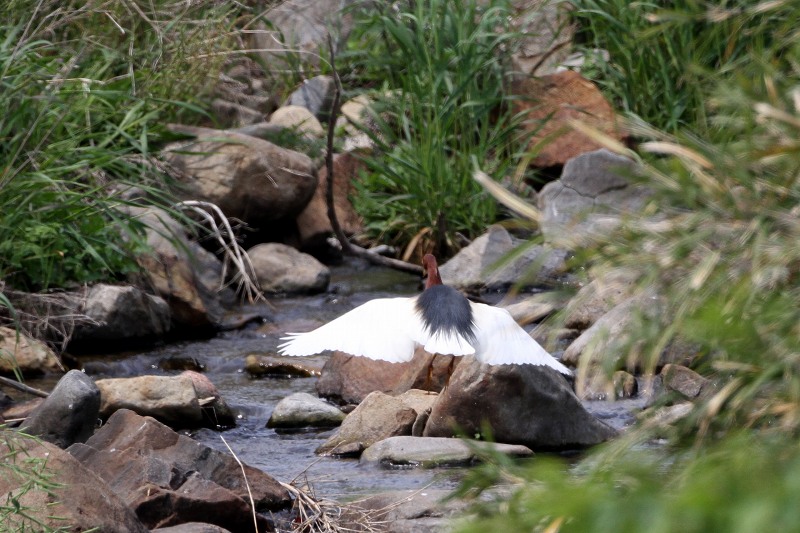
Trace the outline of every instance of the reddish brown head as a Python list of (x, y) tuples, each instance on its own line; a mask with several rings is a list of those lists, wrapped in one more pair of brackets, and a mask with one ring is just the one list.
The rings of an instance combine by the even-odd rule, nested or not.
[(426, 289), (436, 285), (442, 285), (442, 281), (438, 269), (436, 258), (431, 254), (426, 254), (423, 258), (423, 267), (426, 272), (427, 276), (425, 287)]

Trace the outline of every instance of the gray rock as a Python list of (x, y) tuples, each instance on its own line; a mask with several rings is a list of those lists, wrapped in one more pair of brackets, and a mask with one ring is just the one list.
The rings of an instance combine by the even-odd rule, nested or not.
[(162, 527), (151, 530), (151, 533), (230, 533), (228, 530), (212, 524), (197, 522), (190, 522), (168, 527)]
[(346, 416), (340, 409), (308, 393), (299, 392), (282, 399), (275, 407), (267, 423), (267, 427), (272, 428), (328, 427), (335, 427), (340, 425)]
[(684, 366), (673, 364), (667, 364), (662, 369), (660, 373), (664, 387), (666, 391), (674, 391), (678, 393), (686, 399), (692, 399), (698, 397), (710, 381), (696, 372)]
[[(256, 507), (259, 511), (278, 510), (288, 507), (291, 502), (288, 492), (271, 476), (247, 465), (241, 467), (232, 456), (212, 449), (174, 431), (150, 417), (142, 417), (129, 410), (119, 410), (84, 444), (74, 444), (68, 451), (88, 468), (98, 474), (136, 513), (150, 528), (177, 524), (183, 522), (206, 522), (234, 531), (250, 531), (253, 524), (249, 503), (251, 494)], [(259, 530), (266, 525), (262, 518)]]
[(445, 284), (464, 289), (503, 289), (519, 282), (528, 286), (557, 281), (563, 274), (566, 269), (564, 261), (567, 255), (566, 251), (539, 246), (527, 247), (523, 253), (514, 257), (511, 261), (504, 261), (507, 255), (518, 247), (523, 242), (515, 240), (502, 226), (492, 226), (486, 233), (458, 252), (455, 256), (440, 267), (440, 273)]
[(32, 468), (41, 469), (46, 463), (46, 473), (49, 478), (58, 482), (50, 486), (50, 491), (40, 490), (20, 490), (33, 476), (0, 475), (0, 499), (4, 502), (9, 501), (13, 491), (18, 504), (25, 508), (25, 514), (6, 514), (0, 528), (4, 531), (26, 531), (61, 530), (65, 525), (69, 525), (69, 531), (91, 531), (99, 533), (146, 533), (150, 530), (142, 524), (123, 499), (112, 490), (104, 480), (65, 451), (50, 443), (27, 438), (8, 432), (0, 440), (0, 454), (9, 467), (12, 462), (21, 470), (30, 472)]
[(479, 461), (481, 452), (499, 453), (515, 457), (528, 457), (534, 453), (526, 446), (476, 441), (466, 442), (460, 439), (431, 437), (395, 436), (380, 441), (368, 447), (362, 454), (360, 459), (361, 463), (379, 463), (385, 467), (407, 466), (411, 465), (424, 467), (455, 466), (471, 465)]
[(320, 75), (304, 81), (295, 91), (291, 93), (286, 102), (286, 105), (299, 106), (306, 108), (319, 120), (323, 122), (327, 122), (335, 91), (335, 84), (332, 76)]
[(204, 418), (193, 380), (190, 376), (183, 374), (177, 376), (160, 376), (150, 375), (127, 378), (118, 378), (97, 380), (96, 385), (100, 389), (102, 400), (99, 413), (103, 418), (107, 418), (120, 409), (129, 409), (143, 416), (151, 416), (165, 423), (183, 428), (201, 426)]
[(604, 149), (583, 154), (568, 161), (559, 179), (544, 186), (538, 198), (542, 216), (540, 227), (546, 241), (571, 248), (603, 237), (620, 224), (620, 215), (637, 211), (643, 207), (650, 193), (646, 188), (632, 185), (627, 177), (636, 171), (634, 162)]
[(512, 444), (521, 444), (533, 449), (570, 449), (592, 446), (615, 436), (617, 432), (588, 413), (573, 392), (565, 377), (551, 368), (533, 365), (487, 365), (479, 363), (473, 356), (465, 356), (453, 374), (450, 383), (433, 405), (424, 434), (430, 437), (452, 437), (459, 431), (466, 435), (482, 435), (486, 422), (491, 427), (494, 441)]
[(156, 337), (168, 332), (171, 325), (171, 315), (169, 306), (162, 298), (147, 294), (132, 286), (122, 286), (99, 284), (89, 288), (82, 311), (97, 324), (78, 324), (73, 335), (75, 340), (88, 340), (95, 339), (108, 340)]
[(411, 390), (397, 397), (387, 395), (380, 392), (374, 392), (367, 396), (345, 419), (338, 431), (317, 449), (317, 453), (324, 454), (349, 455), (357, 454), (374, 443), (393, 436), (412, 434), (412, 429), (417, 417), (429, 410), (436, 396), (423, 391)]
[(271, 293), (310, 293), (323, 291), (327, 288), (330, 278), (330, 270), (311, 255), (300, 252), (289, 246), (279, 243), (265, 243), (254, 246), (247, 251), (257, 279), (262, 290)]
[(317, 185), (316, 167), (309, 156), (276, 145), (268, 141), (244, 134), (207, 128), (174, 125), (170, 128), (176, 132), (195, 136), (194, 140), (171, 143), (161, 152), (165, 159), (179, 171), (183, 177), (179, 194), (180, 198), (207, 201), (218, 206), (226, 216), (240, 219), (257, 228), (271, 221), (294, 216), (303, 209), (311, 197)]
[(46, 400), (34, 410), (24, 423), (22, 427), (25, 432), (36, 436), (61, 448), (65, 448), (76, 442), (84, 442), (91, 436), (98, 421), (101, 400), (100, 391), (92, 379), (81, 371), (71, 370), (61, 378)]
[(636, 273), (630, 271), (619, 269), (600, 276), (581, 288), (570, 301), (564, 312), (564, 327), (583, 330), (588, 328), (602, 316), (634, 293), (635, 287)]

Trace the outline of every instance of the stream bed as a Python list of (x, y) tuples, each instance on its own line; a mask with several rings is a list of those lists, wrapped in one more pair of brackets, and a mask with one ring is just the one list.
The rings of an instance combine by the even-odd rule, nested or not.
[[(276, 403), (293, 392), (315, 393), (316, 378), (252, 377), (244, 370), (246, 356), (252, 354), (278, 358), (276, 349), (284, 332), (310, 330), (373, 298), (414, 295), (420, 290), (420, 279), (416, 276), (371, 266), (355, 261), (333, 268), (330, 289), (325, 294), (286, 298), (271, 298), (269, 302), (248, 307), (242, 311), (264, 317), (236, 330), (223, 332), (209, 339), (171, 343), (145, 350), (78, 356), (86, 373), (96, 379), (137, 376), (147, 374), (165, 375), (176, 374), (181, 370), (165, 370), (174, 361), (191, 361), (201, 367), (239, 418), (237, 427), (222, 432), (206, 429), (183, 432), (214, 449), (227, 452), (226, 442), (241, 461), (264, 471), (283, 482), (307, 481), (320, 497), (343, 501), (390, 490), (454, 489), (464, 474), (464, 468), (432, 469), (385, 469), (372, 465), (362, 465), (356, 460), (316, 456), (314, 452), (335, 430), (279, 431), (265, 427)], [(590, 411), (614, 427), (621, 428), (633, 422), (632, 412), (642, 405), (638, 400), (619, 402), (590, 402), (585, 404)], [(319, 369), (324, 365), (326, 355), (290, 359), (294, 362)]]

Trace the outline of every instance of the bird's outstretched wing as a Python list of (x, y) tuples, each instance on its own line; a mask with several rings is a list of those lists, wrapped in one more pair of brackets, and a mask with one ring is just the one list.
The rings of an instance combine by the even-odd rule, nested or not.
[(530, 364), (548, 366), (555, 369), (564, 374), (571, 375), (571, 371), (552, 356), (533, 339), (527, 332), (518, 325), (509, 312), (503, 309), (484, 304), (472, 303), (473, 314), (477, 341), (476, 357), (481, 363), (495, 364)]
[(304, 333), (289, 333), (282, 340), (288, 341), (279, 346), (279, 354), (292, 356), (310, 355), (329, 350), (338, 350), (353, 355), (392, 362), (403, 362), (411, 360), (417, 346), (423, 326), (415, 308), (415, 298), (383, 298), (370, 301), (348, 312), (334, 320), (310, 332)]

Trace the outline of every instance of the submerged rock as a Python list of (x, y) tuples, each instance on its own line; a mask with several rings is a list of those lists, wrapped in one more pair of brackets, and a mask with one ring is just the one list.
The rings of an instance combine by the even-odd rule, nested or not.
[(61, 448), (65, 448), (76, 442), (83, 442), (91, 436), (98, 421), (101, 400), (99, 390), (92, 379), (81, 371), (71, 370), (61, 378), (46, 400), (31, 413), (22, 425), (22, 430), (28, 434), (36, 436)]
[(617, 432), (588, 413), (573, 392), (569, 382), (560, 374), (551, 368), (533, 365), (484, 365), (471, 356), (466, 356), (455, 371), (448, 386), (433, 405), (424, 434), (431, 437), (452, 437), (459, 431), (467, 435), (482, 435), (485, 423), (491, 427), (493, 439), (498, 442), (524, 445), (534, 450), (540, 449), (561, 450), (588, 447), (612, 438)]
[(275, 407), (267, 423), (267, 427), (272, 428), (330, 427), (335, 427), (340, 425), (346, 416), (340, 409), (308, 393), (299, 392), (282, 399)]
[(395, 436), (380, 441), (370, 446), (362, 453), (360, 461), (364, 463), (379, 463), (384, 466), (392, 467), (399, 466), (414, 466), (429, 467), (470, 465), (479, 461), (481, 452), (498, 453), (516, 457), (527, 457), (533, 455), (532, 451), (525, 446), (477, 441), (465, 441), (460, 439), (431, 437)]

